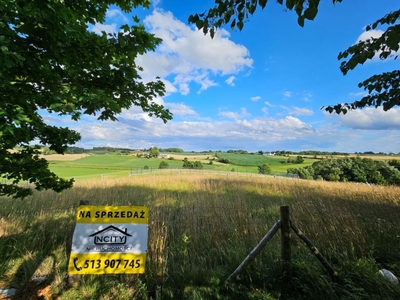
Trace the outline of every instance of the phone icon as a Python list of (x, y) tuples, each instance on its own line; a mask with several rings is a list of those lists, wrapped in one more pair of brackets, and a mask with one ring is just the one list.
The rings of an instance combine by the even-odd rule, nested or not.
[(77, 271), (81, 271), (83, 269), (81, 267), (77, 267), (77, 264), (76, 264), (78, 260), (77, 256), (76, 258), (73, 259), (73, 263), (75, 268)]

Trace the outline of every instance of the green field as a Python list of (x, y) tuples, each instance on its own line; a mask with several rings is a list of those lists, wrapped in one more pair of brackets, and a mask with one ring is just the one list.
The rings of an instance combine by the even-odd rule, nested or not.
[(50, 161), (49, 164), (51, 170), (61, 177), (66, 178), (83, 178), (101, 176), (127, 176), (132, 170), (145, 168), (146, 166), (150, 169), (158, 169), (160, 162), (164, 160), (172, 167), (178, 167), (182, 166), (182, 162), (177, 160), (169, 160), (154, 158), (150, 159), (144, 158), (137, 158), (136, 156), (120, 155), (92, 155), (72, 161)]
[[(228, 158), (233, 163), (227, 164), (217, 163), (215, 159), (213, 165), (209, 165), (209, 161), (206, 158), (212, 159), (213, 154), (205, 154), (181, 153), (174, 157), (178, 157), (172, 160), (168, 159), (154, 158), (141, 158), (131, 155), (118, 155), (114, 154), (100, 155), (91, 155), (71, 161), (67, 160), (61, 161), (49, 161), (50, 169), (59, 176), (65, 178), (74, 178), (79, 179), (84, 178), (106, 176), (110, 177), (125, 176), (131, 174), (143, 173), (145, 167), (152, 171), (158, 170), (161, 161), (167, 162), (170, 168), (182, 168), (182, 160), (186, 157), (191, 161), (200, 160), (203, 164), (203, 169), (208, 170), (230, 172), (253, 173), (258, 173), (258, 166), (266, 163), (270, 165), (272, 170), (272, 174), (278, 175), (282, 174), (286, 174), (287, 169), (291, 167), (303, 167), (312, 163), (313, 159), (305, 159), (304, 164), (283, 164), (280, 162), (288, 157), (270, 157), (258, 155), (236, 154), (219, 154), (220, 157)], [(199, 156), (203, 159), (191, 158), (193, 156)]]
[(228, 159), (231, 164), (243, 166), (257, 166), (265, 164), (272, 166), (276, 165), (280, 165), (283, 160), (287, 159), (287, 158), (279, 156), (267, 156), (255, 154), (244, 154), (228, 153), (224, 153), (220, 152), (219, 154), (218, 152), (218, 157), (224, 159)]

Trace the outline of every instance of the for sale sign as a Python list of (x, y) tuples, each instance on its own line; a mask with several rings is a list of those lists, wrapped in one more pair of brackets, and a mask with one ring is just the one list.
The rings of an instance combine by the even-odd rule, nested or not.
[(68, 274), (127, 274), (144, 273), (145, 269), (148, 235), (148, 208), (140, 206), (88, 206), (79, 206), (76, 218), (76, 224), (73, 236), (71, 252), (68, 269)]

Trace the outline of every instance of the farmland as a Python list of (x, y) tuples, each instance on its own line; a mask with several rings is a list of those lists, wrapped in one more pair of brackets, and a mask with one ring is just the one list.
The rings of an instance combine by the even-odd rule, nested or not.
[[(141, 173), (145, 168), (152, 171), (156, 171), (159, 167), (161, 161), (167, 162), (170, 168), (177, 169), (182, 167), (182, 162), (185, 157), (190, 161), (202, 161), (204, 170), (220, 171), (227, 172), (258, 173), (257, 166), (266, 163), (271, 165), (272, 173), (277, 175), (286, 173), (287, 168), (294, 167), (305, 166), (310, 164), (316, 160), (306, 159), (303, 164), (281, 164), (281, 161), (287, 159), (286, 157), (270, 157), (258, 155), (245, 155), (229, 154), (225, 153), (219, 155), (224, 158), (227, 157), (231, 163), (227, 164), (218, 162), (217, 158), (212, 154), (204, 154), (184, 153), (182, 154), (169, 154), (170, 159), (162, 158), (140, 158), (134, 155), (118, 155), (114, 154), (100, 155), (78, 155), (74, 154), (72, 159), (67, 155), (62, 156), (56, 155), (48, 155), (44, 156), (49, 162), (51, 170), (61, 177), (78, 179), (103, 176), (114, 177), (122, 177), (127, 176), (131, 173)], [(212, 160), (212, 165), (209, 164)]]

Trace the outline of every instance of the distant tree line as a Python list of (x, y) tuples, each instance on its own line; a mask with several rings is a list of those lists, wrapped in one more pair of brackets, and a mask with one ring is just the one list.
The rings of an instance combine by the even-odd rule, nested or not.
[[(296, 151), (276, 150), (278, 151), (273, 151), (274, 154), (278, 156), (298, 155), (317, 156), (330, 156), (339, 155), (346, 156), (350, 154), (352, 153), (343, 152), (339, 152), (335, 151), (331, 152), (327, 151), (321, 151), (311, 150), (295, 152)], [(375, 152), (371, 151), (367, 151), (363, 152), (356, 152), (353, 154), (360, 155), (394, 155), (394, 153)]]
[(83, 149), (85, 148), (75, 147), (68, 147), (67, 151), (65, 152), (68, 154), (82, 154), (87, 152), (90, 150)]
[(242, 154), (248, 154), (248, 151), (244, 150), (228, 150), (227, 153), (231, 153)]
[(301, 156), (299, 155), (295, 158), (290, 157), (287, 159), (280, 162), (283, 164), (302, 164), (304, 162), (304, 158)]
[(322, 179), (328, 181), (359, 182), (376, 184), (381, 185), (400, 185), (400, 162), (395, 160), (385, 161), (379, 161), (368, 158), (352, 157), (353, 158), (345, 157), (347, 158), (329, 159), (325, 159), (315, 162), (309, 166), (298, 168), (289, 168), (286, 173), (297, 174), (302, 179)]
[(179, 148), (160, 148), (160, 150), (159, 148), (160, 152), (166, 152), (179, 153), (183, 153), (184, 151), (183, 149)]
[(343, 152), (335, 152), (337, 151), (332, 152), (324, 151), (320, 151), (310, 150), (297, 152), (293, 151), (279, 150), (272, 152), (277, 156), (299, 155), (316, 156), (321, 156), (340, 155), (349, 155), (349, 153)]

